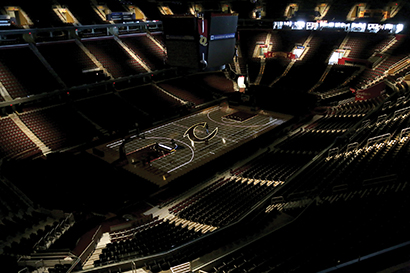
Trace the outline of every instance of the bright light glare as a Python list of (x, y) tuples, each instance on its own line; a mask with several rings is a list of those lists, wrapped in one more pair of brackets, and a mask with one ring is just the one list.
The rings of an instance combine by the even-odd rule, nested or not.
[(398, 33), (402, 31), (404, 27), (404, 25), (402, 24), (398, 24), (396, 28), (396, 33)]
[(297, 21), (295, 24), (296, 28), (299, 29), (304, 29), (305, 27), (306, 22), (302, 21)]

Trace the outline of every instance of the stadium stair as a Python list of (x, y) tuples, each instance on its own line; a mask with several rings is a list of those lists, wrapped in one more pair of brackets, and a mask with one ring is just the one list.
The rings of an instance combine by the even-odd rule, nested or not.
[(66, 84), (65, 84), (52, 67), (48, 62), (42, 55), (34, 44), (30, 43), (29, 46), (30, 48), (39, 59), (41, 62), (46, 68), (50, 73), (57, 81), (60, 85), (61, 87), (66, 88), (67, 88)]
[(149, 68), (147, 64), (137, 55), (124, 43), (119, 38), (115, 36), (114, 39), (127, 53), (145, 69), (148, 73), (151, 72), (151, 68)]
[(349, 36), (348, 33), (340, 45), (339, 48), (342, 49), (345, 47), (349, 40)]
[(302, 61), (309, 51), (312, 44), (311, 41), (313, 40), (314, 36), (313, 32), (312, 34), (309, 35), (309, 36), (303, 44), (304, 50), (300, 57), (296, 60), (298, 60)]
[(79, 114), (85, 119), (93, 125), (101, 134), (105, 136), (109, 136), (110, 134), (107, 130), (96, 123), (89, 118), (83, 113), (77, 109), (76, 110), (78, 114)]
[[(310, 48), (308, 45), (309, 45), (314, 36), (313, 33), (309, 35), (309, 36), (303, 44), (303, 45), (305, 49), (302, 54), (298, 59), (293, 59), (288, 65), (283, 73), (272, 82), (269, 86), (270, 87), (271, 87), (282, 78), (285, 77), (290, 70), (296, 62), (298, 60), (303, 60), (304, 56), (306, 55)], [(292, 51), (293, 53), (293, 50)]]
[(20, 119), (17, 114), (13, 113), (14, 114), (10, 114), (9, 116), (18, 127), (29, 137), (31, 141), (33, 141), (36, 145), (42, 152), (45, 155), (51, 152), (51, 149), (42, 142)]
[(184, 100), (167, 91), (156, 84), (154, 84), (155, 87), (162, 92), (169, 96), (170, 96), (181, 103), (182, 104), (187, 104), (190, 102), (185, 100)]
[(98, 8), (97, 3), (98, 2), (91, 1), (90, 3), (92, 7), (92, 8), (99, 17), (100, 17), (102, 21), (106, 21), (106, 16), (103, 12), (103, 11)]
[(397, 43), (398, 41), (395, 36), (387, 45), (380, 50), (380, 53), (385, 53), (387, 51)]
[(101, 238), (96, 247), (95, 251), (92, 253), (84, 264), (83, 267), (83, 269), (87, 269), (95, 267), (94, 266), (94, 261), (99, 260), (99, 256), (102, 252), (102, 248), (103, 250), (109, 242), (110, 244), (110, 237), (109, 233), (104, 233)]
[(105, 75), (112, 79), (113, 79), (113, 77), (105, 68), (95, 57), (79, 40), (75, 40), (76, 43), (84, 52), (92, 61), (97, 67), (103, 71)]
[(333, 66), (332, 65), (328, 65), (326, 69), (320, 79), (308, 92), (309, 93), (311, 93), (318, 87), (323, 83), (326, 77), (329, 73)]
[(232, 60), (234, 60), (235, 70), (236, 74), (242, 74), (243, 72), (242, 73), (239, 61), (239, 58), (242, 58), (242, 54), (239, 45), (237, 48), (237, 56)]
[(0, 94), (5, 100), (6, 101), (10, 101), (14, 100), (12, 98), (2, 83), (0, 81)]
[(147, 37), (154, 43), (166, 54), (167, 54), (167, 49), (151, 35), (151, 34), (147, 29)]
[(265, 58), (262, 58), (260, 61), (260, 68), (259, 73), (254, 83), (254, 85), (259, 85), (261, 81), (262, 77), (264, 73), (266, 63)]
[[(262, 57), (260, 60), (260, 68), (259, 73), (254, 83), (255, 85), (259, 85), (263, 76), (266, 64), (266, 58), (262, 56)], [(268, 33), (265, 40), (265, 45), (267, 45), (267, 51), (270, 52), (272, 51), (271, 38), (272, 37), (271, 33)]]
[(285, 70), (282, 75), (281, 75), (274, 80), (269, 86), (270, 87), (271, 87), (282, 78), (287, 75), (287, 74), (294, 64), (295, 64), (296, 60), (295, 58), (294, 60), (290, 60), (292, 61), (290, 62)]

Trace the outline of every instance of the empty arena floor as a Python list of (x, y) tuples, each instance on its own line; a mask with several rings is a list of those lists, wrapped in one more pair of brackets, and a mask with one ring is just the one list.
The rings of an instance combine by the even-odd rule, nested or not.
[[(124, 146), (127, 159), (122, 162), (121, 167), (158, 185), (162, 186), (176, 178), (208, 162), (274, 128), (289, 120), (293, 116), (276, 113), (270, 113), (263, 111), (252, 111), (248, 109), (237, 109), (221, 104), (171, 122), (142, 132), (138, 135), (130, 136)], [(126, 139), (120, 139), (95, 148), (105, 153), (100, 157), (110, 163), (118, 163), (121, 145)]]

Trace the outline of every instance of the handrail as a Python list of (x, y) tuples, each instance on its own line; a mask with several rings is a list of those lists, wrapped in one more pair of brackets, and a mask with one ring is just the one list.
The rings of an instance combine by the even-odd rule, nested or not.
[(103, 234), (101, 227), (103, 227), (100, 225), (94, 233), (90, 242), (80, 255), (78, 256), (80, 260), (82, 263), (83, 264), (86, 262), (89, 256), (95, 249), (99, 241)]
[(138, 21), (130, 23), (125, 24), (104, 24), (92, 25), (70, 26), (53, 27), (45, 28), (38, 28), (20, 29), (16, 29), (0, 30), (0, 35), (4, 35), (11, 34), (9, 35), (20, 34), (28, 34), (30, 35), (39, 33), (50, 32), (60, 31), (67, 30), (65, 31), (71, 30), (78, 31), (90, 29), (116, 28), (114, 27), (120, 28), (126, 26), (141, 26), (145, 28), (147, 25), (159, 27), (163, 22), (158, 20), (154, 20), (152, 21)]

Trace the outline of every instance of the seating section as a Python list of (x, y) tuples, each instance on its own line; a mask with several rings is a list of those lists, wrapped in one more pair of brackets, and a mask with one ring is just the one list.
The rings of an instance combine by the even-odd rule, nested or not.
[[(382, 121), (376, 116), (368, 123), (357, 129), (354, 134), (350, 137), (350, 142), (346, 143), (344, 147), (339, 147), (340, 154), (345, 153), (345, 156), (333, 156), (333, 159), (324, 160), (317, 169), (314, 168), (307, 170), (303, 176), (303, 184), (306, 185), (317, 183), (317, 177), (320, 173), (323, 177), (327, 177), (326, 184), (329, 189), (334, 189), (338, 187), (346, 188), (350, 190), (359, 189), (368, 184), (375, 183), (381, 183), (384, 179), (398, 181), (403, 181), (400, 177), (404, 173), (398, 169), (404, 164), (401, 159), (407, 152), (408, 141), (406, 135), (402, 136), (402, 129), (407, 128), (409, 118), (408, 114), (397, 114), (402, 109), (406, 109), (407, 105), (402, 105), (382, 110), (380, 114), (386, 114), (386, 119)], [(391, 134), (387, 140), (382, 139), (373, 143), (368, 140), (383, 135), (388, 133)], [(341, 178), (335, 173), (349, 173)], [(351, 143), (356, 143), (356, 145), (348, 149), (347, 145)], [(390, 174), (393, 176), (386, 178)], [(376, 179), (382, 179), (381, 181)]]
[(82, 40), (82, 42), (87, 48), (97, 59), (108, 71), (114, 78), (124, 77), (146, 72), (146, 70), (130, 55), (111, 37), (110, 38), (102, 39), (94, 40), (96, 39), (91, 39)]
[(388, 133), (396, 134), (396, 136), (392, 135), (392, 136), (397, 138), (400, 134), (402, 129), (406, 128), (408, 124), (407, 119), (406, 109), (409, 105), (408, 100), (405, 100), (405, 103), (384, 107), (377, 117), (375, 117), (372, 121), (369, 126), (365, 126), (360, 134), (358, 134), (356, 139), (359, 143), (367, 141), (370, 138), (382, 135)]
[(386, 34), (364, 33), (352, 33), (354, 32), (348, 34), (348, 39), (345, 45), (345, 48), (350, 49), (349, 53), (348, 58), (363, 59), (368, 59), (373, 53), (377, 49), (383, 48), (383, 46), (387, 43), (385, 42), (390, 40), (390, 36)]
[[(11, 254), (30, 254), (33, 250), (35, 245), (40, 238), (49, 230), (51, 230), (51, 226), (44, 229), (39, 229), (40, 223), (47, 221), (47, 215), (35, 211), (21, 213), (11, 218), (2, 218), (0, 228), (2, 232), (2, 241), (6, 242), (2, 245), (2, 249), (4, 253)], [(26, 230), (28, 231), (26, 234)]]
[(106, 2), (107, 7), (112, 11), (119, 12), (123, 12), (127, 11), (127, 10), (121, 2), (113, 1), (111, 0)]
[(51, 273), (64, 273), (68, 271), (72, 265), (70, 264), (55, 264), (55, 266), (51, 268), (48, 268), (48, 272)]
[[(145, 34), (139, 34), (132, 36), (120, 36), (120, 39), (137, 55), (153, 70), (159, 70), (165, 67), (166, 52), (156, 44)], [(157, 37), (160, 35), (156, 35), (152, 37)]]
[[(407, 199), (399, 203), (397, 199), (403, 198), (408, 191), (408, 186), (404, 190), (390, 191), (385, 194), (377, 195), (367, 198), (365, 202), (362, 198), (355, 198), (350, 201), (342, 201), (314, 206), (310, 206), (308, 210), (293, 223), (287, 226), (286, 230), (280, 230), (224, 258), (217, 263), (209, 266), (204, 270), (208, 272), (230, 272), (234, 271), (253, 272), (318, 272), (344, 263), (386, 248), (409, 239), (409, 235), (405, 233), (405, 228), (409, 225), (399, 217), (389, 217), (391, 210), (397, 211), (403, 216), (404, 208), (409, 206)], [(387, 241), (392, 243), (387, 245), (379, 243)], [(313, 245), (317, 251), (311, 251)], [(381, 224), (380, 219), (385, 219)]]
[(277, 181), (282, 183), (286, 181), (293, 174), (302, 167), (310, 160), (314, 157), (309, 154), (295, 154), (288, 151), (279, 150), (275, 150), (258, 157), (247, 164), (233, 171), (233, 174), (242, 177), (253, 179), (259, 179), (264, 180)]
[(373, 69), (366, 68), (360, 76), (355, 79), (352, 84), (355, 89), (363, 89), (382, 81), (383, 79), (387, 77), (387, 72), (391, 69), (396, 65), (404, 61), (408, 58), (408, 51), (405, 47), (404, 39), (397, 39), (389, 48), (389, 52), (393, 52), (393, 54), (382, 55), (383, 60), (377, 65)]
[(311, 33), (312, 32), (306, 31), (294, 31), (296, 32), (290, 31), (278, 31), (277, 34), (279, 37), (274, 39), (276, 40), (274, 41), (280, 41), (281, 45), (282, 46), (276, 47), (278, 51), (288, 52), (291, 52), (297, 44), (298, 45), (302, 45), (308, 38)]
[(365, 115), (373, 110), (379, 105), (381, 104), (386, 97), (387, 96), (383, 95), (372, 99), (356, 101), (353, 101), (329, 108), (328, 107), (328, 111), (329, 115), (339, 116), (352, 115)]
[(49, 2), (36, 3), (29, 1), (20, 3), (21, 7), (32, 21), (33, 25), (32, 27), (39, 28), (56, 27), (65, 25), (58, 17), (54, 12)]
[[(331, 53), (334, 48), (339, 46), (346, 33), (316, 32), (308, 45), (308, 50), (302, 61), (298, 61), (286, 76), (274, 88), (284, 88), (288, 86), (294, 86), (296, 83), (290, 84), (287, 80), (292, 81), (295, 77), (299, 78), (299, 82), (303, 83), (306, 90), (306, 85), (311, 86), (317, 82), (324, 71), (324, 66), (319, 64), (326, 64), (325, 60)], [(386, 50), (388, 45), (389, 51), (402, 51), (402, 39), (396, 39), (392, 36), (387, 34), (377, 34), (349, 33), (344, 47), (350, 50), (348, 58), (363, 59), (365, 60), (369, 58), (377, 51)], [(378, 65), (372, 69), (368, 68), (358, 77), (354, 80), (352, 85), (357, 89), (362, 89), (376, 83), (381, 81), (385, 76), (385, 72), (390, 69), (393, 65), (403, 60), (407, 53), (396, 54), (386, 56), (381, 65)], [(327, 74), (324, 81), (315, 92), (323, 93), (342, 84), (345, 84), (352, 79), (351, 77), (355, 75), (359, 68), (335, 65)], [(290, 34), (285, 31), (271, 33), (271, 43), (272, 51), (290, 52), (296, 44), (302, 45), (307, 38), (308, 32), (303, 35), (303, 31), (297, 34)], [(251, 57), (253, 53), (253, 47), (262, 41), (263, 35), (256, 33), (252, 34), (248, 31), (244, 31), (240, 33), (245, 37), (248, 43), (240, 43), (241, 47), (249, 54), (245, 56), (243, 62), (247, 63), (252, 83), (256, 78), (260, 67), (259, 63), (252, 62)], [(265, 85), (272, 84), (276, 78), (282, 74), (289, 63), (289, 60), (275, 58), (273, 59), (267, 58), (262, 78), (260, 84)], [(310, 69), (309, 78), (304, 79), (303, 75), (306, 70), (304, 66), (305, 62), (310, 65)], [(313, 71), (317, 72), (315, 77), (311, 75)], [(339, 93), (336, 89), (334, 93)], [(253, 36), (256, 41), (252, 40)]]
[[(297, 61), (283, 78), (273, 85), (274, 88), (283, 92), (290, 89), (300, 92), (303, 90), (306, 92), (318, 82), (325, 71), (327, 67), (326, 61), (335, 48), (339, 46), (344, 37), (344, 33), (332, 32), (329, 33), (325, 32), (313, 32), (302, 59), (302, 60)], [(305, 72), (309, 70), (309, 74)]]
[(253, 29), (255, 30), (242, 30), (239, 34), (239, 41), (241, 49), (242, 55), (246, 63), (252, 59), (254, 54), (255, 46), (258, 44), (265, 44), (267, 36), (269, 32), (270, 31), (263, 30), (259, 30)]
[(346, 20), (346, 14), (350, 14), (349, 13), (351, 9), (351, 5), (345, 5), (347, 4), (342, 2), (338, 2), (331, 5), (330, 5), (329, 9), (326, 14), (322, 19), (323, 20), (333, 21), (338, 22), (336, 21), (342, 22)]
[(319, 95), (322, 100), (323, 98), (323, 104), (326, 105), (330, 105), (332, 106), (337, 105), (341, 105), (355, 100), (355, 95), (352, 91), (349, 86), (342, 86), (344, 87), (335, 88), (327, 91)]
[[(329, 157), (325, 155), (312, 166), (306, 169), (292, 181), (292, 190), (286, 189), (286, 184), (280, 194), (283, 201), (270, 205), (268, 211), (279, 211), (299, 217), (286, 228), (275, 232), (205, 268), (209, 272), (228, 272), (232, 271), (257, 272), (318, 272), (394, 246), (410, 240), (406, 230), (409, 225), (405, 218), (405, 212), (410, 205), (406, 196), (410, 189), (405, 178), (408, 174), (404, 167), (405, 163), (404, 157), (408, 154), (410, 142), (408, 136), (401, 137), (401, 130), (408, 125), (410, 115), (394, 115), (397, 110), (406, 109), (408, 102), (402, 101), (392, 105), (379, 112), (389, 114), (385, 122), (377, 122), (376, 116), (368, 126), (370, 131), (378, 131), (371, 135), (367, 130), (361, 130), (359, 134), (371, 136), (388, 132), (392, 133), (391, 139), (367, 146), (367, 139), (358, 142), (358, 147), (350, 152), (344, 149), (337, 155)], [(364, 137), (356, 136), (351, 141), (362, 139)], [(312, 244), (317, 251), (310, 251)], [(290, 245), (289, 235), (294, 243)], [(396, 216), (390, 215), (393, 210)]]
[[(29, 210), (30, 204), (26, 202), (23, 196), (18, 196), (14, 190), (9, 186), (6, 180), (2, 178), (0, 181), (0, 190), (1, 188), (0, 195), (0, 221), (2, 221), (8, 217), (14, 214), (18, 214), (20, 212), (25, 212)], [(3, 230), (0, 233), (2, 237), (2, 242), (6, 239), (8, 232), (4, 232), (7, 230), (14, 233), (14, 227), (5, 225), (4, 226), (4, 222), (0, 227)]]
[(4, 255), (27, 255), (32, 253), (36, 249), (48, 249), (59, 237), (62, 234), (70, 228), (72, 224), (73, 218), (72, 214), (60, 217), (45, 210), (39, 210), (35, 209), (32, 202), (5, 178), (0, 178), (0, 252)]
[[(1, 61), (0, 64), (0, 71), (1, 69), (0, 80), (1, 82), (4, 87), (11, 96), (18, 97), (22, 97), (26, 95), (26, 91), (24, 87), (17, 79), (7, 67)], [(4, 100), (3, 96), (0, 96), (0, 100), (4, 102)]]
[(220, 178), (202, 189), (198, 191), (193, 195), (188, 198), (184, 199), (184, 200), (179, 202), (168, 209), (171, 213), (175, 214), (180, 212), (183, 209), (188, 206), (196, 200), (200, 198), (207, 193), (209, 193), (216, 189), (228, 181), (224, 178)]
[[(221, 75), (209, 74), (202, 77), (184, 81), (180, 79), (171, 81), (163, 86), (166, 92), (154, 85), (150, 85), (127, 90), (120, 92), (120, 96), (110, 94), (77, 101), (73, 104), (80, 110), (81, 114), (77, 113), (76, 110), (67, 105), (56, 105), (46, 108), (32, 106), (24, 108), (24, 112), (20, 113), (19, 117), (34, 134), (53, 151), (79, 145), (85, 143), (98, 134), (95, 124), (102, 127), (106, 132), (111, 133), (135, 129), (135, 123), (139, 124), (140, 128), (145, 128), (153, 122), (178, 114), (182, 111), (186, 111), (187, 107), (183, 101), (175, 98), (179, 97), (200, 104), (210, 101), (226, 92), (231, 91), (232, 82)], [(21, 137), (26, 144), (20, 147), (10, 135), (10, 143), (3, 140), (4, 156), (29, 156), (40, 154), (40, 150), (21, 131)], [(38, 47), (45, 53), (46, 58), (51, 58), (56, 52), (63, 49), (82, 52), (77, 45), (71, 42), (56, 44), (44, 44)], [(62, 66), (61, 70), (55, 69), (61, 74), (73, 85), (80, 84), (82, 81), (71, 81), (72, 75)], [(6, 126), (6, 120), (12, 121), (6, 118), (3, 125)], [(7, 135), (8, 129), (2, 132)], [(200, 83), (206, 83), (202, 88)], [(16, 127), (11, 122), (9, 126)], [(88, 57), (83, 55), (85, 61)], [(84, 65), (90, 64), (86, 61)], [(171, 97), (167, 92), (172, 93)], [(86, 117), (80, 115), (84, 113)], [(157, 108), (158, 104), (162, 107)]]
[(278, 149), (279, 148), (283, 150), (293, 151), (301, 153), (307, 153), (314, 154), (318, 153), (327, 147), (332, 144), (336, 137), (343, 135), (344, 131), (340, 130), (340, 131), (335, 130), (333, 131), (324, 131), (312, 129), (308, 129), (304, 130), (301, 129), (300, 131), (290, 136), (285, 140), (278, 145)]
[(240, 49), (241, 51), (241, 55), (238, 59), (240, 66), (242, 75), (243, 74), (249, 73), (250, 78), (250, 82), (254, 82), (259, 72), (260, 63), (259, 65), (259, 59), (253, 57), (256, 44), (265, 44), (267, 36), (270, 31), (263, 30), (259, 30), (253, 29), (255, 30), (241, 30), (238, 36)]
[(213, 100), (213, 95), (211, 91), (205, 88), (207, 86), (201, 85), (198, 81), (193, 78), (189, 78), (183, 77), (185, 78), (180, 78), (162, 82), (157, 85), (162, 88), (176, 96), (181, 99), (192, 103), (195, 105), (199, 105)]
[(315, 32), (311, 37), (310, 41), (307, 45), (308, 50), (307, 50), (302, 59), (298, 64), (303, 64), (312, 62), (317, 63), (322, 63), (326, 64), (325, 60), (328, 58), (333, 51), (334, 48), (340, 44), (344, 36), (344, 34), (337, 33)]
[(158, 6), (154, 3), (145, 3), (138, 6), (143, 10), (143, 11), (148, 20), (156, 20), (162, 16), (161, 12), (158, 8)]
[(284, 73), (286, 68), (289, 64), (290, 63), (290, 59), (286, 59), (282, 58), (278, 59), (274, 58), (269, 58), (265, 60), (265, 67), (264, 69), (262, 78), (260, 82), (260, 85), (264, 85), (268, 86), (274, 82), (276, 78), (280, 76)]
[(323, 117), (306, 127), (308, 129), (313, 129), (317, 131), (325, 132), (336, 131), (341, 131), (345, 132), (358, 123), (362, 118), (366, 114), (353, 114), (351, 115), (346, 116), (348, 117), (342, 116), (327, 116)]
[(209, 90), (214, 94), (223, 95), (234, 92), (234, 85), (232, 80), (225, 77), (225, 75), (221, 72), (214, 72), (216, 73), (212, 73), (200, 75), (196, 75), (192, 76), (191, 81), (195, 82), (197, 85), (202, 86), (207, 90)]
[(261, 199), (272, 191), (279, 183), (275, 183), (271, 181), (264, 181), (262, 182), (239, 178), (229, 178), (224, 180), (215, 182), (211, 187), (207, 187), (206, 191), (184, 202), (173, 207), (171, 211), (180, 218), (207, 225), (218, 227), (226, 226), (239, 218)]
[(37, 155), (41, 152), (40, 150), (13, 121), (8, 117), (0, 118), (0, 140), (0, 157), (27, 157)]
[(93, 78), (89, 78), (84, 72), (97, 68), (96, 66), (80, 47), (73, 41), (69, 41), (67, 42), (38, 44), (37, 47), (41, 53), (68, 87), (95, 82)]
[[(44, 93), (59, 89), (61, 87), (54, 78), (47, 70), (36, 55), (32, 51), (27, 45), (23, 47), (3, 48), (0, 49), (0, 68), (3, 72), (1, 74), (1, 79), (2, 83), (11, 96), (12, 98), (25, 97), (29, 95)], [(41, 80), (39, 80), (38, 75), (42, 75)]]
[[(111, 242), (107, 244), (94, 262), (95, 267), (167, 252), (194, 240), (192, 245), (164, 258), (145, 264), (153, 272), (169, 269), (171, 257), (182, 262), (212, 251), (221, 230), (240, 232), (242, 226), (247, 231), (259, 228), (239, 220), (263, 201), (252, 216), (252, 220), (261, 218), (276, 222), (286, 218), (290, 224), (273, 232), (252, 237), (253, 243), (236, 241), (230, 244), (229, 254), (207, 266), (206, 272), (317, 272), (370, 254), (409, 240), (407, 215), (409, 207), (408, 166), (409, 151), (410, 97), (404, 86), (399, 92), (390, 92), (369, 100), (355, 101), (349, 87), (364, 88), (385, 78), (386, 71), (406, 60), (408, 52), (398, 44), (377, 66), (363, 70), (359, 76), (354, 76), (359, 69), (355, 67), (333, 66), (322, 84), (314, 93), (322, 98), (316, 110), (321, 115), (304, 116), (292, 128), (277, 132), (280, 139), (265, 152), (233, 169), (229, 175), (213, 182), (168, 208), (172, 218), (220, 228), (206, 240), (202, 241), (203, 234), (191, 226), (173, 220), (159, 219), (120, 233), (111, 233)], [(145, 128), (173, 117), (188, 113), (191, 107), (205, 104), (232, 92), (233, 84), (221, 73), (190, 76), (116, 90), (105, 90), (76, 100), (68, 96), (67, 103), (28, 109), (18, 115), (27, 127), (43, 142), (54, 151), (86, 143), (97, 135), (126, 134), (138, 124)], [(327, 67), (326, 59), (345, 37), (345, 32), (280, 32), (247, 30), (240, 32), (241, 59), (251, 70), (251, 79), (259, 72), (260, 62), (253, 57), (254, 45), (271, 35), (272, 50), (286, 52), (309, 39), (308, 51), (274, 87), (275, 91), (302, 95), (318, 82)], [(33, 250), (46, 250), (57, 236), (66, 228), (69, 221), (53, 218), (32, 208), (12, 193), (5, 183), (0, 183), (0, 240), (4, 242), (3, 251), (11, 255), (28, 255)], [(13, 98), (52, 91), (59, 86), (29, 47), (0, 49), (0, 80)], [(83, 69), (94, 68), (93, 63), (73, 41), (36, 46), (68, 86), (77, 86), (88, 82), (79, 76)], [(116, 79), (147, 72), (112, 38), (102, 39), (83, 39), (83, 43)], [(0, 122), (0, 157), (25, 157), (41, 154), (40, 150), (14, 122), (11, 117), (1, 117)], [(119, 37), (154, 70), (166, 67), (155, 43), (144, 34)], [(390, 36), (376, 37), (352, 33), (346, 46), (351, 48), (352, 57), (365, 59), (371, 56), (376, 48), (383, 48)], [(272, 59), (267, 61), (268, 65), (261, 83), (267, 85), (283, 71), (290, 61)], [(95, 192), (113, 195), (110, 201), (123, 202), (123, 187), (118, 185), (109, 191), (96, 185)], [(44, 82), (30, 84), (34, 77), (25, 74), (37, 67), (45, 76)], [(133, 199), (138, 185), (126, 195), (126, 203)], [(59, 61), (58, 57), (64, 51), (68, 51), (66, 63)], [(48, 272), (61, 272), (67, 269), (57, 265)], [(404, 65), (399, 75), (403, 76), (410, 70)], [(19, 63), (13, 62), (12, 54), (18, 54)], [(399, 78), (391, 75), (388, 80), (394, 81)], [(377, 140), (378, 135), (386, 138)]]
[(84, 2), (80, 0), (62, 0), (64, 1), (59, 1), (59, 4), (67, 6), (69, 9), (77, 19), (82, 25), (90, 25), (103, 24), (107, 23), (93, 10), (91, 4), (85, 5), (84, 6)]
[(127, 239), (119, 240), (108, 243), (105, 248), (103, 248), (98, 260), (94, 261), (94, 266), (100, 266), (132, 258), (136, 258), (164, 252), (179, 246), (201, 236), (203, 234), (187, 228), (188, 227), (177, 226), (173, 223), (160, 219), (162, 220), (156, 220), (143, 226), (134, 233), (133, 236)]
[(119, 92), (120, 96), (133, 105), (134, 105), (153, 120), (160, 120), (170, 116), (171, 115), (176, 114), (183, 105), (181, 102), (165, 93), (160, 89), (154, 85), (147, 85), (133, 88)]
[(316, 93), (326, 95), (329, 91), (333, 89), (337, 89), (339, 86), (346, 85), (351, 77), (358, 73), (360, 69), (358, 67), (352, 66), (333, 65), (323, 81), (314, 91)]
[(66, 231), (72, 226), (72, 214), (65, 217), (54, 216), (50, 213), (45, 211), (41, 212), (34, 209), (30, 203), (25, 202), (21, 196), (17, 196), (15, 191), (7, 186), (4, 181), (0, 181), (1, 192), (2, 194), (1, 211), (2, 215), (0, 219), (0, 231), (1, 236), (0, 251), (5, 254), (10, 255), (27, 255), (32, 253), (36, 250), (46, 250)]
[(66, 105), (60, 105), (48, 108), (40, 109), (33, 111), (25, 112), (19, 115), (20, 118), (27, 126), (43, 143), (54, 151), (59, 149), (72, 147), (90, 141), (96, 133), (92, 124), (87, 121), (74, 110)]
[[(54, 247), (54, 244), (73, 226), (75, 221), (73, 214), (69, 214), (59, 218), (55, 219), (52, 225), (47, 225), (45, 228), (45, 234), (38, 240), (34, 246), (34, 249), (37, 251), (47, 250)], [(50, 227), (51, 226), (51, 230)]]
[(76, 101), (75, 106), (79, 111), (96, 124), (109, 132), (119, 132), (121, 131), (135, 129), (135, 123), (140, 122), (143, 126), (145, 115), (120, 97), (114, 94), (107, 94), (84, 100)]

